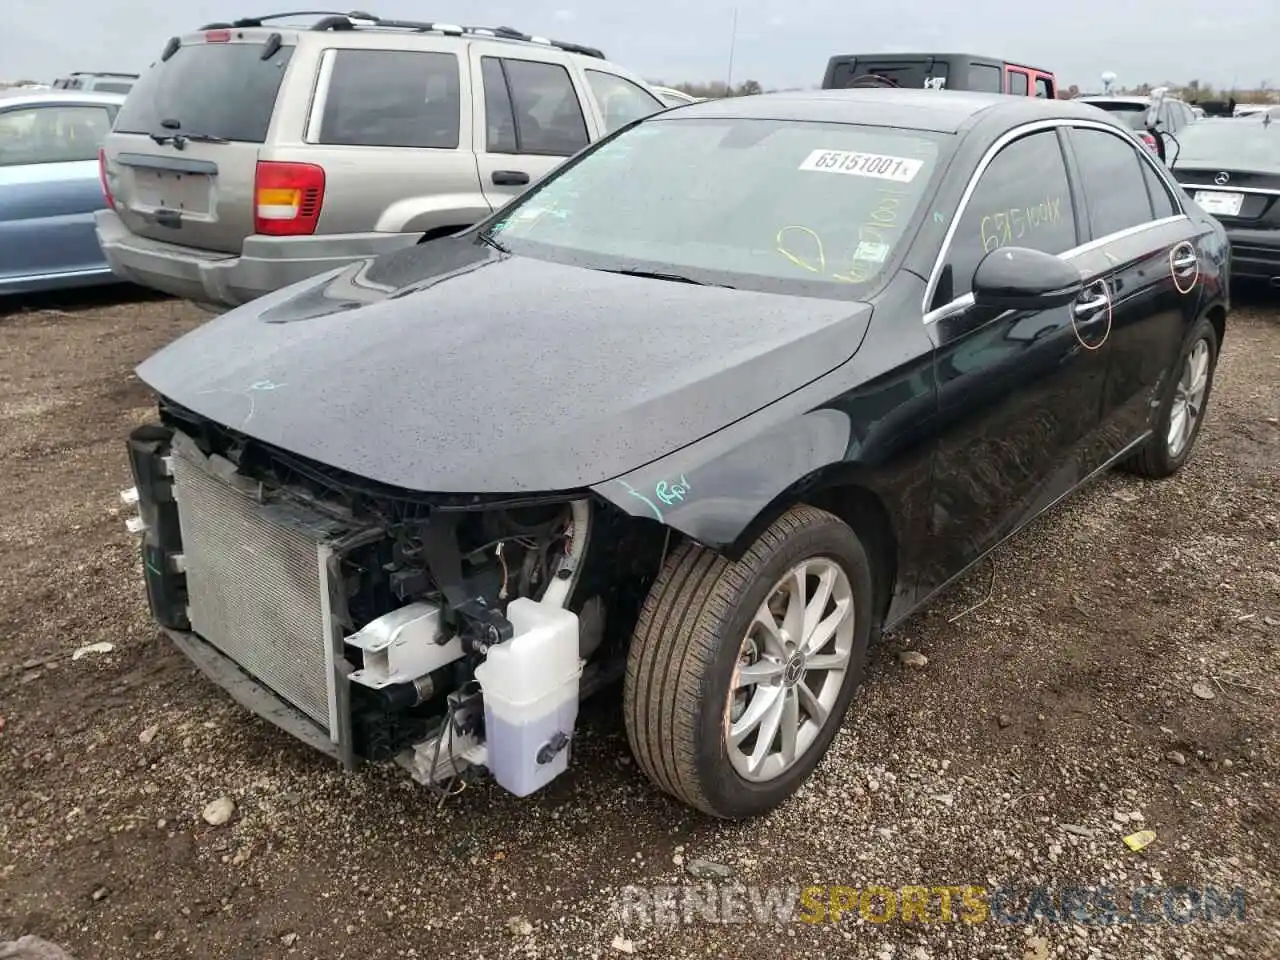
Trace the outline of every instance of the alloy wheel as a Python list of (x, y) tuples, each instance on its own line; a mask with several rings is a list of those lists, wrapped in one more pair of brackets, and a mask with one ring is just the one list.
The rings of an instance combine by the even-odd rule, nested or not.
[(1175, 393), (1169, 417), (1169, 424), (1166, 440), (1169, 457), (1177, 459), (1188, 446), (1202, 414), (1205, 396), (1207, 390), (1210, 359), (1210, 348), (1207, 341), (1200, 338), (1186, 357), (1181, 374), (1175, 388)]
[(770, 781), (788, 772), (813, 745), (830, 719), (849, 670), (855, 630), (855, 607), (850, 579), (838, 562), (819, 556), (800, 562), (779, 579), (758, 609), (743, 640), (727, 700), (724, 727), (729, 759), (738, 774), (749, 781)]

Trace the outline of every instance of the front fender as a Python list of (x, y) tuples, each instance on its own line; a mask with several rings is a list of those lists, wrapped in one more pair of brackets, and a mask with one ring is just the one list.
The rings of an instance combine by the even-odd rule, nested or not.
[(861, 487), (877, 496), (888, 514), (899, 549), (899, 570), (913, 568), (914, 560), (903, 548), (922, 539), (914, 535), (927, 519), (930, 440), (936, 423), (936, 396), (927, 353), (898, 365), (890, 373), (868, 380), (858, 357), (807, 387), (704, 439), (627, 474), (593, 487), (593, 491), (629, 514), (655, 520), (711, 548), (735, 555), (759, 529), (782, 509), (820, 489), (836, 485)]

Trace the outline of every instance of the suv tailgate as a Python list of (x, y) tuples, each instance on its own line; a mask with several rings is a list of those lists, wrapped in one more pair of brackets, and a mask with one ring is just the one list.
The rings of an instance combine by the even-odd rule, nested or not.
[(267, 137), (276, 100), (294, 49), (292, 45), (266, 45), (264, 36), (246, 32), (230, 42), (206, 42), (204, 34), (186, 40), (169, 59), (160, 61), (133, 86), (103, 147), (118, 214), (133, 233), (156, 240), (212, 251), (240, 253), (244, 238), (254, 233), (254, 181), (259, 149)]

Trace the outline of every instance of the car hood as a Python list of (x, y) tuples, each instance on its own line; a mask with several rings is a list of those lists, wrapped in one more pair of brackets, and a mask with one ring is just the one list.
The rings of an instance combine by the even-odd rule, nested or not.
[(864, 338), (872, 307), (863, 303), (761, 293), (620, 275), (449, 242), (416, 247), (296, 285), (222, 315), (167, 346), (137, 367), (140, 378), (161, 395), (203, 417), (294, 454), (382, 483), (422, 492), (500, 494), (571, 490), (612, 479), (717, 431), (847, 362)]

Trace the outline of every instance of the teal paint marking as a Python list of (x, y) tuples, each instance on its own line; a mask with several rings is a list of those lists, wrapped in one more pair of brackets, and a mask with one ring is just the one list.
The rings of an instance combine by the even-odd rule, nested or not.
[(633, 496), (644, 502), (653, 512), (656, 518), (659, 522), (663, 522), (663, 515), (661, 509), (646, 496), (633, 488), (630, 484), (623, 480), (617, 481)]
[(655, 495), (665, 504), (669, 506), (674, 503), (682, 503), (691, 488), (685, 476), (681, 475), (678, 481), (662, 481), (655, 486)]

